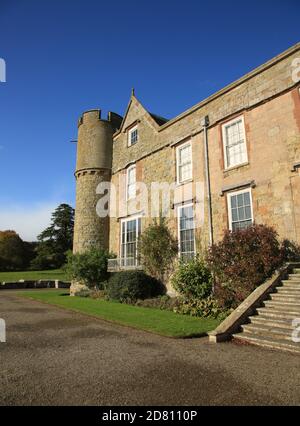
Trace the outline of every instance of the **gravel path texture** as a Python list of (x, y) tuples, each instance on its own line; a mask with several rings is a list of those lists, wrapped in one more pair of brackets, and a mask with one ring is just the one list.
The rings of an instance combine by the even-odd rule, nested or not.
[(210, 344), (207, 338), (183, 339), (171, 339), (113, 324), (17, 296), (14, 291), (0, 291), (0, 317), (6, 321), (7, 343), (0, 343), (0, 405), (188, 405), (300, 405), (300, 357), (292, 354), (230, 343)]

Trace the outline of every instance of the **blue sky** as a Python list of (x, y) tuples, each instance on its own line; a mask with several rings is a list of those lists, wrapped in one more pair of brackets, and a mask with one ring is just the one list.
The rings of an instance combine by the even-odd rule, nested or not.
[(150, 111), (169, 118), (173, 117), (299, 41), (300, 4), (298, 0), (228, 1), (216, 1), (212, 2), (167, 0), (138, 1), (66, 0), (0, 0), (0, 57), (5, 59), (7, 66), (7, 82), (0, 85), (0, 229), (14, 228), (27, 240), (33, 239), (49, 223), (50, 213), (60, 202), (74, 204), (75, 192), (74, 170), (76, 145), (69, 142), (77, 137), (77, 118), (85, 109), (100, 108), (105, 112), (111, 110), (123, 115), (129, 99), (131, 88), (135, 87), (137, 97)]

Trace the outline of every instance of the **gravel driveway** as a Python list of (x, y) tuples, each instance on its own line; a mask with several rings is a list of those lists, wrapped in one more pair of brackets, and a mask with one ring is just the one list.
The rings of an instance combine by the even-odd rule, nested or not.
[(247, 346), (240, 346), (230, 343), (211, 345), (206, 338), (180, 340), (170, 339), (116, 325), (33, 301), (17, 297), (14, 291), (0, 291), (0, 318), (5, 319), (7, 327), (7, 343), (0, 343), (0, 405), (186, 405), (271, 404), (300, 404), (300, 356)]

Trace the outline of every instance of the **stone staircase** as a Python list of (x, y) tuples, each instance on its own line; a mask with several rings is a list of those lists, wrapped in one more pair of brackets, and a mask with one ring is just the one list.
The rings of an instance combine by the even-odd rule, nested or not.
[[(269, 294), (269, 299), (263, 302), (264, 306), (256, 309), (256, 314), (249, 317), (249, 323), (241, 326), (242, 332), (233, 335), (234, 340), (247, 343), (261, 346), (273, 349), (279, 349), (300, 354), (300, 343), (293, 342), (292, 337), (293, 328), (292, 321), (298, 318), (299, 322), (298, 329), (300, 326), (300, 269), (295, 268), (292, 274), (288, 274), (288, 279), (281, 281), (281, 285), (277, 286), (274, 292)], [(297, 336), (300, 337), (300, 332)]]

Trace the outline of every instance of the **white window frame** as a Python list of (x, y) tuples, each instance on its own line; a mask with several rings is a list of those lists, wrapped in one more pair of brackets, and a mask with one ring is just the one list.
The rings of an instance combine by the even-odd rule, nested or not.
[[(120, 242), (119, 246), (120, 260), (121, 264), (122, 264), (122, 259), (129, 259), (127, 256), (126, 249), (127, 241), (123, 244), (125, 244), (125, 255), (126, 256), (122, 257), (122, 233), (123, 223), (126, 223), (135, 220), (136, 222), (136, 233), (137, 239), (136, 237), (135, 263), (136, 264), (132, 265), (120, 265), (124, 267), (132, 266), (133, 267), (138, 266), (138, 236), (139, 238), (138, 229), (138, 221), (140, 218), (141, 222), (140, 228), (141, 227), (142, 229), (142, 216), (140, 215), (134, 215), (120, 220)], [(126, 226), (126, 230), (125, 235), (127, 235), (127, 224)]]
[[(136, 125), (134, 126), (128, 130), (128, 146), (132, 146), (136, 144), (138, 141), (138, 125)], [(133, 144), (131, 140), (131, 139), (133, 131), (134, 132), (137, 131), (137, 139)]]
[(228, 216), (229, 226), (229, 230), (232, 231), (232, 222), (233, 224), (232, 217), (231, 198), (233, 196), (248, 192), (250, 197), (250, 201), (251, 215), (252, 224), (254, 223), (253, 208), (252, 196), (252, 192), (251, 188), (246, 188), (244, 189), (232, 192), (229, 192), (227, 195), (227, 202)]
[[(193, 162), (192, 147), (192, 143), (190, 139), (189, 141), (188, 141), (177, 146), (176, 151), (176, 168), (177, 180), (177, 184), (181, 184), (185, 182), (191, 181), (193, 178)], [(181, 150), (187, 146), (190, 146), (190, 159), (191, 175), (189, 178), (182, 180), (180, 180), (180, 168), (183, 164), (180, 163), (180, 150)]]
[[(126, 171), (126, 200), (128, 201), (136, 198), (136, 164), (132, 164), (134, 165), (129, 166)], [(131, 170), (135, 170), (135, 182), (133, 183), (129, 183), (129, 175)], [(129, 191), (129, 187), (132, 185), (134, 185), (134, 195), (131, 195), (130, 197)]]
[(189, 203), (177, 207), (177, 224), (178, 244), (178, 255), (180, 259), (182, 254), (181, 249), (181, 241), (180, 216), (180, 211), (185, 208), (190, 207), (194, 208), (193, 209), (194, 217), (194, 229), (193, 227), (194, 233), (194, 256), (196, 256), (196, 240), (195, 235), (196, 237), (195, 214), (195, 207), (193, 203)]
[[(224, 160), (225, 170), (237, 167), (241, 165), (249, 163), (248, 162), (248, 148), (247, 144), (245, 126), (244, 115), (241, 115), (223, 124), (222, 125), (222, 134), (223, 146)], [(230, 165), (228, 164), (227, 149), (227, 147), (226, 128), (239, 121), (242, 121), (243, 133), (244, 142), (245, 148), (245, 161), (238, 163)]]

